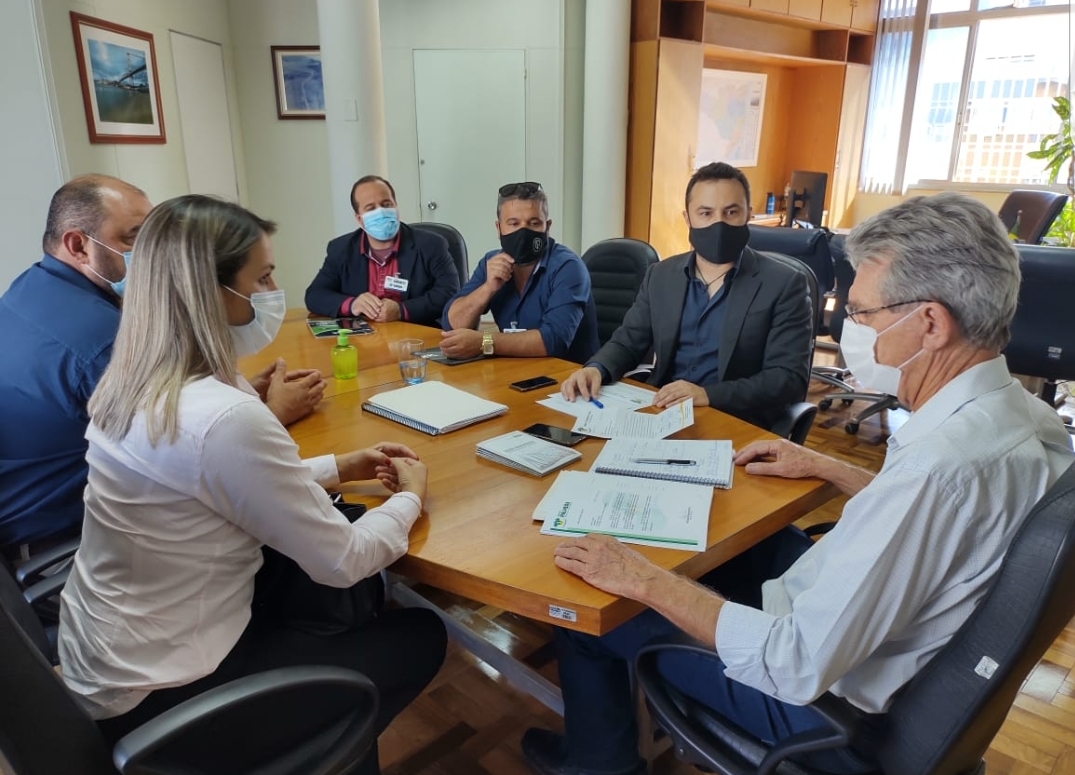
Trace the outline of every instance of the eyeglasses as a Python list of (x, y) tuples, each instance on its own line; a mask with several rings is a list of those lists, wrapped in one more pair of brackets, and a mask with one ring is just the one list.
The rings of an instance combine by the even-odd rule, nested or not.
[(510, 197), (529, 198), (533, 196), (538, 192), (543, 190), (541, 184), (536, 182), (519, 182), (506, 184), (499, 189), (499, 196), (502, 198)]
[(855, 318), (858, 316), (870, 314), (889, 309), (910, 304), (919, 303), (932, 303), (936, 300), (928, 299), (912, 299), (863, 310), (855, 310), (849, 306), (845, 306), (845, 310), (846, 316), (856, 323), (861, 323)]

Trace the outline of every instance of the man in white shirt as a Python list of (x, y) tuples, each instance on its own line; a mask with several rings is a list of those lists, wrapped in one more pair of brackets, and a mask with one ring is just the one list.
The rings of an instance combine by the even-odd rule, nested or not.
[[(533, 728), (523, 738), (523, 752), (536, 772), (561, 775), (625, 775), (643, 772), (626, 665), (648, 639), (681, 631), (715, 648), (720, 660), (670, 656), (658, 664), (668, 681), (768, 743), (824, 724), (806, 705), (829, 690), (867, 713), (884, 714), (896, 692), (950, 639), (984, 595), (1024, 517), (1072, 461), (1071, 443), (1056, 413), (1013, 380), (1001, 355), (1016, 305), (1020, 277), (1018, 257), (996, 216), (981, 204), (957, 194), (913, 198), (860, 224), (847, 239), (848, 257), (857, 270), (841, 345), (851, 371), (866, 385), (897, 395), (913, 415), (889, 440), (885, 464), (877, 475), (782, 440), (749, 444), (735, 456), (749, 475), (825, 478), (851, 497), (835, 529), (814, 545), (793, 527), (785, 529), (696, 583), (653, 565), (638, 553), (606, 537), (589, 536), (561, 544), (555, 551), (556, 565), (611, 593), (637, 600), (653, 608), (601, 638), (557, 630), (558, 661), (565, 706), (565, 736)], [(861, 772), (863, 764), (840, 752), (808, 761), (832, 774)]]

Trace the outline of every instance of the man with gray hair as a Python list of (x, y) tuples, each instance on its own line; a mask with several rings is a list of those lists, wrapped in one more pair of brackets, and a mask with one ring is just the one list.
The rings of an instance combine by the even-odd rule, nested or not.
[[(599, 347), (596, 312), (588, 270), (576, 253), (551, 238), (547, 196), (538, 182), (523, 182), (504, 185), (498, 191), (496, 227), (502, 249), (490, 251), (482, 258), (468, 282), (446, 305), (442, 323), (444, 329), (440, 349), (451, 358), (464, 359), (486, 355), (534, 357), (550, 356), (585, 363)], [(491, 311), (499, 331), (477, 332), (481, 315)]]
[[(847, 242), (848, 257), (858, 272), (850, 291), (842, 347), (852, 373), (869, 386), (897, 395), (913, 414), (891, 437), (882, 471), (875, 474), (783, 440), (753, 442), (734, 458), (751, 475), (824, 478), (851, 496), (835, 529), (814, 544), (795, 528), (784, 529), (695, 583), (653, 565), (638, 553), (602, 535), (564, 542), (555, 551), (555, 564), (605, 591), (640, 601), (651, 608), (600, 639), (558, 629), (557, 644), (566, 736), (532, 728), (523, 738), (524, 753), (536, 772), (579, 775), (643, 773), (626, 666), (646, 640), (681, 631), (716, 649), (715, 659), (668, 655), (658, 667), (672, 684), (762, 740), (773, 741), (826, 725), (807, 704), (829, 691), (869, 714), (885, 714), (896, 692), (939, 651), (974, 610), (999, 568), (1008, 546), (1030, 509), (1073, 461), (1070, 439), (1055, 412), (1012, 378), (1001, 355), (1015, 310), (1020, 279), (1018, 257), (996, 215), (981, 204), (957, 193), (910, 199), (856, 226)], [(875, 771), (872, 752), (858, 749), (803, 756), (803, 761), (831, 774)]]

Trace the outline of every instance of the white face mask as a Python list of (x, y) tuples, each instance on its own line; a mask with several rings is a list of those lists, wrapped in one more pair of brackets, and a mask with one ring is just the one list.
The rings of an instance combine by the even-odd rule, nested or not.
[(250, 303), (254, 311), (254, 319), (247, 324), (230, 327), (236, 358), (255, 354), (270, 344), (275, 338), (283, 322), (286, 312), (285, 292), (281, 289), (269, 292), (256, 292), (247, 297), (228, 287), (224, 286), (229, 291)]
[(840, 349), (848, 368), (856, 379), (866, 387), (888, 395), (897, 396), (903, 369), (925, 350), (921, 349), (899, 366), (893, 366), (877, 363), (875, 355), (875, 346), (879, 336), (891, 330), (912, 316), (920, 307), (909, 313), (879, 333), (868, 325), (856, 323), (849, 317), (845, 319), (840, 339)]

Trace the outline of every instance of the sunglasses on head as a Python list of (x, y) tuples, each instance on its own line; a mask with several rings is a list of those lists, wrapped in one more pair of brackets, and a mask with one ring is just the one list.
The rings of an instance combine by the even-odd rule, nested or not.
[(527, 198), (532, 196), (542, 190), (541, 184), (536, 182), (521, 182), (517, 183), (510, 183), (503, 186), (499, 189), (499, 197), (508, 197), (517, 196), (523, 198)]

